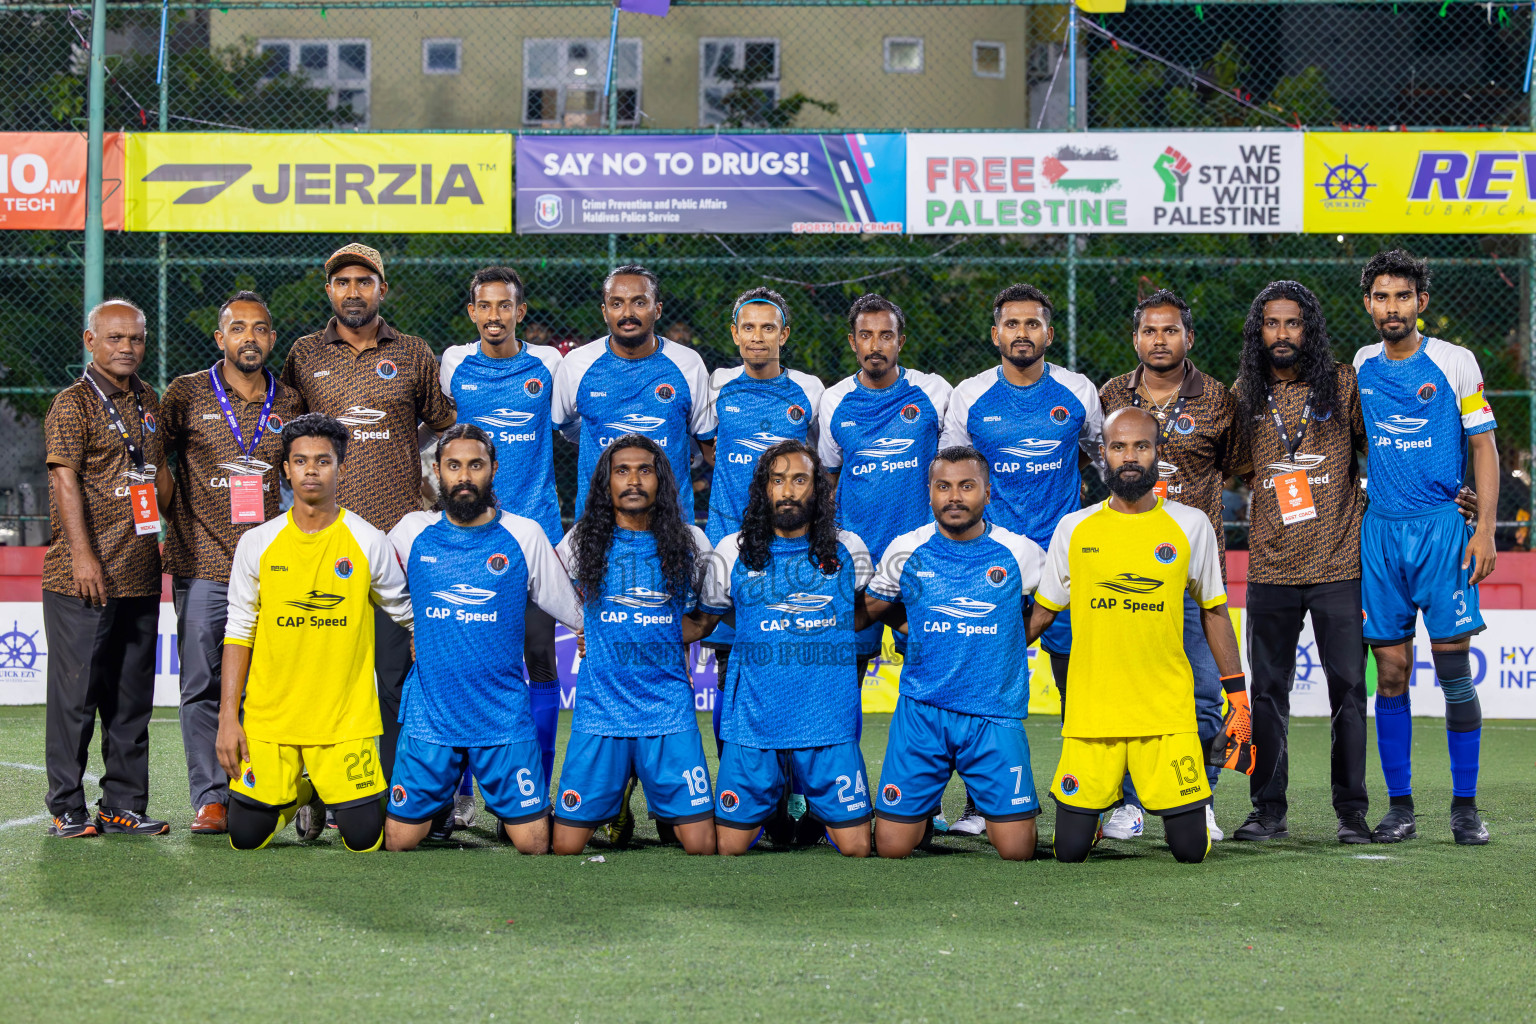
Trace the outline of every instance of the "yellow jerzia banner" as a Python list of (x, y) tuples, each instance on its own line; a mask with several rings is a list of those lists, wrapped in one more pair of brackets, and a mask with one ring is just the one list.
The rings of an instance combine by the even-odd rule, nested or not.
[(1307, 233), (1528, 233), (1536, 231), (1536, 134), (1530, 133), (1308, 133), (1305, 142), (1306, 195), (1303, 228)]
[(125, 226), (130, 231), (220, 232), (355, 232), (509, 233), (512, 226), (512, 136), (508, 134), (351, 134), (136, 133), (127, 136)]

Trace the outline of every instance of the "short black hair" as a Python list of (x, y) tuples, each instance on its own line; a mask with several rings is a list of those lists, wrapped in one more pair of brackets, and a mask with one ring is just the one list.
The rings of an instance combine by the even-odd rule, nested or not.
[(514, 303), (524, 302), (524, 286), (519, 274), (511, 268), (503, 266), (489, 266), (476, 271), (472, 276), (469, 283), (468, 304), (473, 305), (476, 300), (476, 293), (479, 286), (492, 282), (499, 282), (511, 285), (515, 295)]
[(1193, 318), (1189, 305), (1174, 292), (1168, 289), (1160, 289), (1137, 302), (1133, 316), (1133, 331), (1139, 331), (1144, 311), (1148, 309), (1169, 306), (1176, 308), (1179, 312), (1182, 325), (1186, 334), (1193, 334)]
[(457, 423), (444, 430), (438, 439), (434, 452), (434, 463), (441, 463), (446, 446), (453, 441), (463, 439), (478, 442), (485, 447), (490, 457), (490, 461), (493, 465), (498, 461), (494, 442), (484, 429), (473, 423)]
[(612, 269), (605, 278), (603, 282), (602, 291), (605, 295), (614, 278), (618, 276), (638, 276), (648, 280), (653, 300), (660, 301), (659, 284), (659, 278), (656, 273), (643, 266), (636, 264), (625, 264)]
[(234, 303), (241, 302), (247, 302), (261, 305), (267, 312), (270, 321), (270, 310), (265, 300), (256, 292), (249, 290), (240, 290), (233, 294), (223, 302), (218, 311), (217, 322), (221, 324), (225, 314)]
[(1431, 276), (1431, 272), (1425, 259), (1415, 257), (1401, 248), (1379, 252), (1368, 261), (1361, 274), (1362, 294), (1369, 295), (1376, 279), (1382, 275), (1413, 280), (1416, 293), (1428, 293)]
[(1033, 301), (1039, 303), (1043, 308), (1047, 325), (1054, 316), (1054, 306), (1050, 299), (1044, 292), (1032, 285), (1024, 283), (1016, 283), (1003, 288), (996, 296), (993, 303), (993, 315), (994, 325), (1000, 324), (1003, 306), (1010, 302)]
[(330, 440), (338, 463), (343, 462), (349, 434), (347, 428), (335, 418), (320, 412), (311, 412), (294, 417), (285, 424), (282, 433), (282, 463), (288, 462), (292, 445), (296, 440), (307, 437), (322, 437)]
[(967, 445), (954, 445), (939, 450), (931, 462), (929, 468), (930, 479), (933, 470), (940, 462), (951, 463), (958, 463), (966, 461), (975, 461), (981, 466), (983, 480), (990, 483), (990, 468), (986, 458), (977, 448)]
[(850, 307), (848, 314), (848, 323), (850, 335), (857, 332), (857, 318), (864, 313), (879, 312), (888, 312), (894, 315), (897, 321), (899, 334), (905, 334), (906, 319), (905, 314), (895, 303), (875, 293), (866, 293), (855, 300)]
[(782, 327), (789, 328), (791, 321), (791, 315), (788, 303), (781, 294), (768, 287), (760, 286), (749, 289), (738, 296), (734, 302), (732, 321), (734, 323), (743, 305), (756, 301), (765, 301), (776, 305), (782, 313)]

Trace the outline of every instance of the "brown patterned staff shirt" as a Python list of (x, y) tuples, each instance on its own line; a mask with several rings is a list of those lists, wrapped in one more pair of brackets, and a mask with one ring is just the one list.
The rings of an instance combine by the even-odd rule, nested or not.
[[(1249, 583), (1302, 586), (1360, 578), (1360, 530), (1365, 501), (1359, 483), (1355, 452), (1365, 452), (1368, 446), (1355, 371), (1349, 363), (1338, 363), (1338, 407), (1322, 415), (1315, 409), (1294, 459), (1289, 458), (1266, 406), (1254, 418), (1249, 432), (1237, 427), (1234, 464), (1251, 486)], [(1317, 514), (1315, 518), (1285, 526), (1271, 480), (1278, 474), (1300, 469), (1306, 471)], [(1277, 407), (1293, 442), (1310, 389), (1305, 381), (1271, 381)]]
[(424, 339), (399, 333), (380, 319), (376, 344), (359, 352), (340, 336), (334, 316), (323, 331), (296, 340), (281, 373), (281, 381), (296, 392), (304, 411), (322, 412), (340, 420), (351, 432), (342, 468), (337, 503), (384, 532), (391, 530), (405, 514), (421, 509), (421, 469), (417, 435), (418, 420), (438, 432), (455, 423), (455, 403), (440, 390), (438, 361)]
[[(130, 503), (130, 485), (138, 479), (134, 461), (91, 385), (81, 378), (56, 395), (45, 418), (46, 463), (69, 467), (77, 473), (89, 539), (101, 564), (107, 598), (158, 596), (161, 592), (161, 567), (157, 535), (137, 535)], [(163, 435), (159, 428), (160, 403), (154, 391), (134, 374), (129, 377), (129, 390), (120, 389), (90, 364), (86, 370), (116, 408), (131, 435), (141, 446), (146, 462), (164, 472), (165, 459)], [(50, 515), (52, 542), (44, 558), (43, 589), (69, 595), (76, 594), (71, 553), (50, 474)], [(144, 416), (141, 422), (134, 392), (142, 403)]]
[[(227, 583), (236, 546), (241, 536), (255, 524), (233, 524), (228, 477), (241, 472), (261, 472), (265, 520), (278, 515), (282, 425), (301, 411), (297, 394), (277, 382), (269, 424), (252, 455), (255, 465), (241, 471), (243, 459), (211, 385), (207, 369), (175, 378), (162, 399), (162, 430), (167, 451), (177, 454), (177, 469), (162, 558), (163, 570), (173, 576)], [(225, 389), (247, 445), (254, 434), (265, 399), (264, 393), (254, 401), (246, 401), (225, 381)], [(222, 373), (223, 359), (213, 369)]]
[[(1205, 511), (1215, 530), (1225, 578), (1225, 540), (1222, 522), (1222, 494), (1224, 478), (1231, 474), (1232, 440), (1235, 404), (1227, 388), (1216, 379), (1198, 370), (1192, 362), (1185, 360), (1185, 376), (1178, 395), (1168, 406), (1168, 413), (1184, 398), (1181, 414), (1159, 451), (1160, 472), (1172, 474), (1168, 481), (1168, 499)], [(1115, 410), (1136, 404), (1133, 398), (1142, 382), (1143, 366), (1138, 366), (1134, 372), (1113, 378), (1099, 390), (1105, 419)], [(1141, 405), (1164, 425), (1166, 414), (1158, 410), (1143, 395)]]

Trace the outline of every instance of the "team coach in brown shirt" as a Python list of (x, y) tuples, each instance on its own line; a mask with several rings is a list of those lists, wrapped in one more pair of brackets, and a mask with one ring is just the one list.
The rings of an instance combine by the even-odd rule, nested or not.
[(264, 367), (276, 340), (267, 306), (259, 295), (243, 290), (221, 305), (214, 340), (222, 356), (211, 367), (172, 380), (162, 400), (162, 427), (167, 451), (176, 454), (175, 484), (162, 560), (164, 571), (173, 577), (173, 599), (177, 615), (180, 674), (180, 718), (194, 818), (192, 832), (223, 834), (227, 824), (228, 778), (214, 751), (218, 721), (228, 582), (236, 544), (247, 530), (279, 514), (279, 486), (275, 466), (280, 462), (282, 425), (298, 413), (297, 396)]
[[(157, 395), (135, 374), (145, 355), (146, 331), (143, 311), (124, 299), (112, 299), (90, 311), (83, 340), (90, 356), (82, 378), (56, 395), (45, 419), (46, 462), (49, 468), (52, 542), (45, 557), (42, 582), (44, 625), (48, 647), (46, 741), (50, 835), (72, 839), (104, 832), (158, 835), (169, 831), (168, 823), (148, 817), (148, 726), (152, 711), (161, 575), (158, 541), (161, 501), (156, 486), (167, 488)], [(87, 811), (83, 777), (98, 712), (102, 723), (103, 774), (98, 812), (93, 822)]]
[[(304, 411), (330, 414), (349, 428), (348, 471), (339, 488), (337, 503), (387, 534), (406, 513), (422, 508), (422, 475), (417, 435), (419, 422), (438, 432), (455, 423), (455, 404), (441, 391), (438, 362), (425, 340), (397, 332), (379, 316), (380, 305), (388, 290), (383, 261), (376, 249), (353, 242), (335, 251), (325, 263), (325, 289), (335, 314), (323, 330), (296, 340), (280, 375), (283, 383), (297, 393)], [(392, 776), (402, 684), (411, 662), (411, 634), (376, 608), (376, 671), (384, 730), (379, 752), (386, 778)]]

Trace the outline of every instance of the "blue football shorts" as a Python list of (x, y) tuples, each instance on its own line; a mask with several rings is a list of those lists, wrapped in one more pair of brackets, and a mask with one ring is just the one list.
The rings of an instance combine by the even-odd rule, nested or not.
[(571, 732), (562, 767), (555, 811), (556, 823), (583, 828), (595, 828), (617, 818), (621, 811), (625, 788), (631, 775), (636, 776), (643, 788), (650, 817), (667, 824), (684, 824), (711, 818), (714, 801), (702, 743), (697, 728), (669, 735), (638, 737), (609, 737)]
[(939, 813), (942, 796), (953, 772), (959, 773), (980, 814), (990, 821), (1024, 820), (1036, 816), (1040, 810), (1033, 776), (1027, 737), (1021, 727), (1011, 727), (986, 717), (960, 713), (901, 696), (891, 721), (880, 783), (876, 793), (876, 814), (885, 819), (907, 823), (923, 821)]
[(857, 740), (834, 745), (769, 751), (726, 742), (721, 756), (715, 817), (718, 823), (738, 829), (756, 829), (771, 817), (777, 807), (785, 786), (793, 780), (805, 797), (810, 812), (825, 825), (837, 829), (869, 821), (871, 812), (866, 769)]
[(1417, 612), (1422, 611), (1431, 643), (1448, 643), (1468, 637), (1486, 628), (1479, 607), (1478, 588), (1469, 584), (1470, 570), (1460, 567), (1472, 529), (1454, 504), (1413, 518), (1391, 518), (1368, 510), (1361, 529), (1362, 598), (1364, 615), (1363, 634), (1368, 645), (1391, 646), (1413, 639)]
[(454, 747), (422, 740), (402, 731), (399, 738), (387, 812), (391, 819), (412, 824), (427, 822), (447, 806), (451, 805), (466, 766), (477, 780), (488, 810), (507, 824), (519, 824), (535, 820), (549, 813), (548, 783), (544, 775), (539, 745), (535, 740), (496, 746)]

